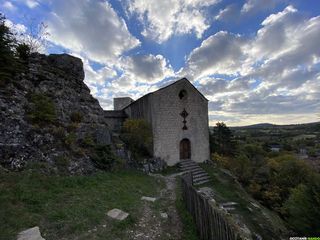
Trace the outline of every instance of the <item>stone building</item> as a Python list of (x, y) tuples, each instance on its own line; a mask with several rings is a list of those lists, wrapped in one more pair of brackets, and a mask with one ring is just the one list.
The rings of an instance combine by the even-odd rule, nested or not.
[(151, 125), (153, 133), (153, 151), (154, 157), (158, 157), (166, 161), (169, 166), (176, 164), (182, 159), (191, 159), (197, 162), (202, 162), (209, 159), (209, 139), (208, 116), (208, 100), (185, 78), (184, 78), (173, 83), (154, 92), (148, 94), (134, 101), (130, 98), (118, 98), (114, 99), (114, 111), (105, 111), (106, 117), (112, 127), (116, 130), (120, 129), (120, 124), (125, 118), (144, 119)]

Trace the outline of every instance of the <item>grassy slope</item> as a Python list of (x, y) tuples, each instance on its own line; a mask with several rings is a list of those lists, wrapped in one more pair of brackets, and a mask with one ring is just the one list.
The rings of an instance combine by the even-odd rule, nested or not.
[(177, 197), (176, 202), (176, 207), (177, 209), (182, 222), (182, 234), (181, 239), (186, 240), (197, 240), (198, 238), (195, 222), (194, 221), (191, 214), (187, 211), (186, 207), (186, 203), (183, 200), (182, 196), (182, 192), (181, 179), (177, 177), (177, 186), (176, 193)]
[[(240, 218), (248, 227), (252, 231), (261, 235), (263, 239), (279, 239), (285, 237), (287, 231), (284, 223), (278, 215), (272, 212), (259, 204), (249, 196), (241, 186), (237, 183), (231, 177), (215, 167), (203, 164), (202, 167), (208, 172), (212, 179), (212, 181), (206, 185), (213, 188), (215, 193), (215, 199), (217, 203), (221, 203), (233, 201), (238, 203), (235, 210), (231, 212), (234, 214), (238, 214)], [(247, 208), (249, 207), (252, 211)]]
[[(68, 176), (64, 177), (54, 176), (46, 176), (31, 172), (13, 173), (0, 173), (0, 239), (15, 239), (17, 233), (22, 230), (38, 225), (46, 240), (57, 239), (78, 239), (107, 239), (127, 239), (127, 231), (122, 230), (129, 228), (133, 225), (139, 214), (138, 209), (142, 203), (140, 199), (142, 195), (152, 196), (156, 194), (159, 188), (164, 185), (154, 178), (133, 171), (124, 171), (115, 173), (98, 173), (92, 176)], [(106, 216), (106, 212), (114, 208), (119, 208), (130, 213), (130, 217), (122, 222), (113, 221)]]

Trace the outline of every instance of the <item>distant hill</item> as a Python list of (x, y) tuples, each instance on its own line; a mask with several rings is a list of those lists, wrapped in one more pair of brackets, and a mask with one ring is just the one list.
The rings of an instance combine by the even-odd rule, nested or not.
[(291, 128), (308, 127), (312, 127), (316, 126), (320, 124), (320, 122), (314, 122), (310, 123), (294, 124), (283, 125), (280, 125), (268, 123), (260, 123), (251, 125), (243, 126), (229, 127), (234, 129), (238, 129), (243, 128), (241, 129), (250, 128)]

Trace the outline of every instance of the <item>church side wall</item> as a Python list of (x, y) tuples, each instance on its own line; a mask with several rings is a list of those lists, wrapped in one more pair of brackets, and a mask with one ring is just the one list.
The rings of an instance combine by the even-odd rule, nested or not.
[[(154, 155), (163, 159), (171, 166), (179, 162), (180, 158), (180, 141), (185, 138), (189, 139), (191, 143), (191, 159), (197, 162), (202, 162), (209, 159), (209, 139), (208, 116), (208, 104), (207, 100), (203, 98), (191, 84), (186, 81), (181, 81), (177, 83), (156, 92), (151, 95), (151, 111), (153, 115), (152, 121), (154, 140)], [(182, 130), (183, 124), (183, 118), (179, 115), (185, 108), (189, 115), (186, 119), (188, 130)], [(187, 97), (183, 99), (178, 98), (179, 92), (184, 89), (187, 91)]]
[(150, 95), (147, 95), (143, 97), (134, 102), (124, 109), (125, 113), (127, 114), (129, 118), (140, 119), (144, 119), (150, 123), (151, 125), (152, 123), (152, 116), (150, 104)]

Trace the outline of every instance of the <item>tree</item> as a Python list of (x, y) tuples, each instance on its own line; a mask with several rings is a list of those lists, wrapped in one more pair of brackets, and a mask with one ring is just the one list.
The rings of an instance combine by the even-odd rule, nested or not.
[(28, 23), (27, 25), (28, 29), (27, 33), (24, 33), (20, 34), (19, 39), (19, 44), (21, 45), (28, 46), (28, 49), (29, 53), (42, 52), (46, 45), (48, 36), (50, 35), (48, 31), (48, 25), (43, 22), (37, 23), (36, 24), (35, 19), (31, 18), (27, 18)]
[(285, 203), (283, 208), (285, 213), (285, 217), (294, 230), (295, 231), (302, 235), (315, 236), (319, 236), (320, 234), (320, 176), (319, 174), (312, 174), (306, 183), (302, 183), (293, 189), (289, 198)]
[(151, 157), (152, 155), (152, 149), (153, 143), (152, 130), (150, 125), (145, 120), (141, 119), (127, 119), (124, 123), (121, 135), (121, 139), (125, 142), (128, 148), (131, 152), (135, 160), (140, 161), (144, 159), (142, 158)]
[(236, 146), (235, 141), (233, 135), (231, 131), (226, 125), (226, 124), (222, 122), (218, 122), (214, 128), (213, 130), (213, 134), (210, 134), (210, 144), (211, 152), (216, 152), (219, 154), (230, 155), (234, 155), (236, 150)]
[(12, 78), (15, 72), (16, 60), (14, 54), (14, 49), (16, 45), (16, 41), (14, 35), (10, 30), (8, 26), (6, 26), (5, 21), (5, 17), (1, 12), (0, 15), (0, 86), (3, 85)]

